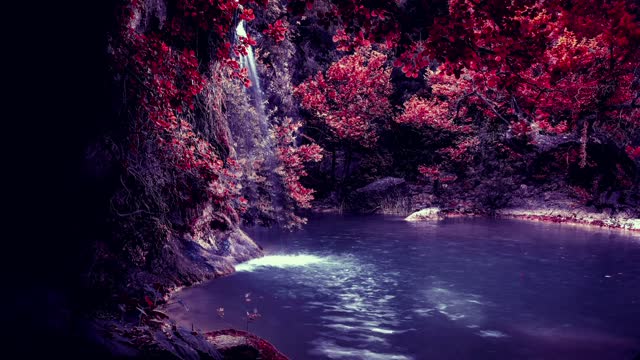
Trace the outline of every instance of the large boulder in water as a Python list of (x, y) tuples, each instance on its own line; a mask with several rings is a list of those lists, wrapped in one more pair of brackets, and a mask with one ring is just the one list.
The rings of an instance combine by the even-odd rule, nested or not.
[(378, 212), (384, 212), (383, 206), (386, 202), (404, 197), (406, 194), (406, 182), (403, 178), (389, 177), (384, 177), (354, 191), (347, 197), (346, 208), (348, 211), (367, 213)]
[(439, 220), (441, 217), (441, 212), (439, 208), (433, 207), (429, 208), (423, 209), (413, 213), (404, 219), (406, 221), (413, 222), (418, 221)]

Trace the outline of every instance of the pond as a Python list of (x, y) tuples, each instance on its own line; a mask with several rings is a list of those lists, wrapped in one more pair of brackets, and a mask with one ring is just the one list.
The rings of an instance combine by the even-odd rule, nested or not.
[[(205, 331), (226, 328), (246, 329), (268, 340), (292, 359), (631, 359), (640, 352), (640, 236), (626, 232), (511, 220), (473, 219), (450, 219), (438, 222), (408, 223), (397, 217), (379, 216), (320, 216), (311, 218), (303, 230), (292, 233), (275, 229), (249, 229), (248, 233), (265, 248), (268, 256), (239, 265), (235, 274), (184, 290), (176, 295), (186, 307), (173, 303), (167, 310), (181, 325)], [(247, 322), (247, 311), (260, 313), (258, 320)]]

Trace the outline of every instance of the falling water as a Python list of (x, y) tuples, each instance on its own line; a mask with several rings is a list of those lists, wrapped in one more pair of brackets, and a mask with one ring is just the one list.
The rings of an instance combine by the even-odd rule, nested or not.
[[(260, 129), (263, 135), (268, 138), (268, 122), (264, 106), (261, 88), (254, 55), (253, 47), (249, 46), (247, 49), (247, 56), (241, 56), (240, 61), (242, 67), (247, 69), (249, 78), (251, 82), (250, 92), (255, 104), (255, 107), (260, 125)], [(240, 21), (237, 26), (236, 33), (238, 37), (248, 37), (244, 26), (244, 21)]]
[[(275, 215), (279, 217), (281, 202), (280, 197), (282, 193), (282, 181), (275, 172), (278, 162), (275, 152), (275, 144), (266, 110), (253, 48), (250, 45), (247, 49), (247, 55), (240, 56), (240, 64), (242, 68), (246, 68), (251, 85), (246, 91), (253, 102), (253, 108), (255, 112), (245, 123), (237, 123), (231, 126), (232, 134), (236, 142), (243, 144), (237, 150), (242, 157), (250, 160), (263, 159), (263, 169), (268, 175), (267, 180), (271, 189), (270, 193), (271, 207)], [(236, 38), (247, 37), (244, 21), (240, 21), (236, 28)], [(253, 192), (257, 193), (255, 183), (250, 183)]]

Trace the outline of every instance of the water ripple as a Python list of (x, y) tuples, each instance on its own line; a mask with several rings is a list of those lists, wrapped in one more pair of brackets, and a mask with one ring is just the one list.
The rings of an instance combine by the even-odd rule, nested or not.
[(399, 354), (376, 352), (366, 349), (362, 349), (337, 345), (334, 341), (319, 340), (314, 342), (315, 347), (310, 353), (317, 355), (325, 356), (331, 359), (358, 359), (381, 360), (411, 360), (414, 358)]

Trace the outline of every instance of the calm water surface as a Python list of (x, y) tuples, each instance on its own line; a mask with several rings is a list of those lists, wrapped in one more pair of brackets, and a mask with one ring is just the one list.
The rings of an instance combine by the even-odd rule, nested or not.
[[(618, 231), (592, 230), (564, 225), (481, 219), (448, 220), (436, 223), (407, 223), (396, 217), (350, 217), (324, 216), (311, 219), (302, 231), (291, 233), (271, 229), (250, 229), (249, 234), (266, 248), (267, 256), (238, 266), (236, 274), (185, 290), (177, 295), (189, 310), (175, 303), (167, 309), (182, 325), (206, 331), (231, 327), (246, 329), (246, 311), (258, 311), (263, 317), (249, 324), (249, 330), (268, 340), (293, 359), (633, 359), (640, 351), (640, 236)], [(220, 318), (215, 310), (224, 307), (224, 317)]]

